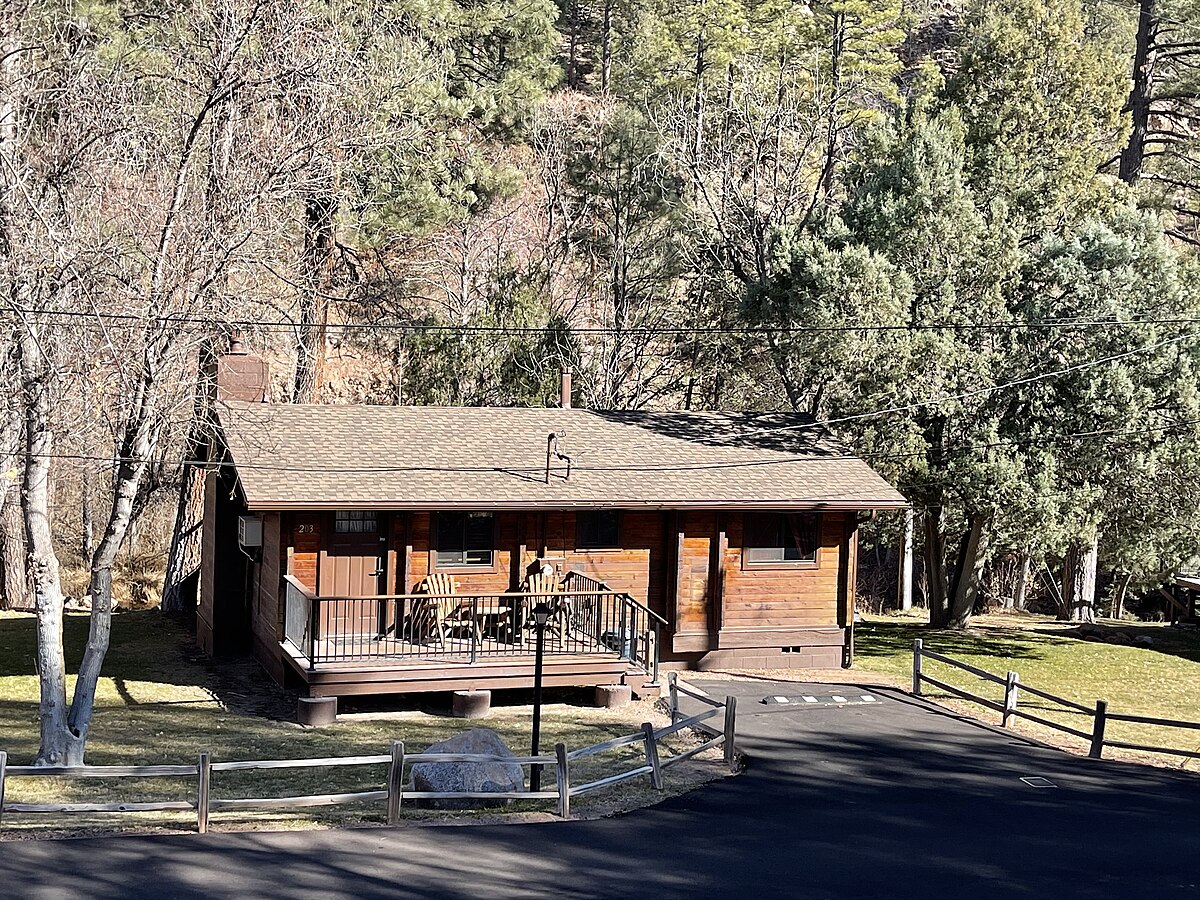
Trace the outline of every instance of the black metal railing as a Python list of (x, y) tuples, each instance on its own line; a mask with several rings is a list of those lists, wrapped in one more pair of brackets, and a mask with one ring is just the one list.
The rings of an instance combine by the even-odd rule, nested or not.
[(468, 664), (484, 659), (531, 656), (536, 642), (533, 608), (544, 602), (551, 610), (545, 629), (545, 653), (552, 655), (614, 654), (658, 678), (658, 628), (661, 618), (625, 593), (616, 591), (587, 576), (572, 572), (564, 580), (563, 589), (547, 593), (511, 592), (463, 595), (413, 594), (354, 597), (316, 597), (290, 575), (285, 578), (285, 638), (313, 666), (330, 663), (396, 660), (432, 660)]

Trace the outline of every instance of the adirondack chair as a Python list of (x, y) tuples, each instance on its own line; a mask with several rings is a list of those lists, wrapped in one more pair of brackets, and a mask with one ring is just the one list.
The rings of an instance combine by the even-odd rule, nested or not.
[(458, 616), (460, 601), (454, 598), (457, 593), (457, 588), (454, 576), (446, 573), (431, 573), (422, 580), (418, 593), (433, 595), (431, 599), (423, 602), (418, 615), (423, 625), (428, 631), (431, 638), (436, 636), (439, 644), (444, 646), (449, 628), (460, 623)]
[(537, 603), (544, 602), (551, 607), (551, 613), (546, 625), (546, 635), (552, 638), (566, 636), (570, 609), (561, 593), (561, 583), (558, 574), (537, 572), (527, 576), (523, 589), (524, 593), (532, 595), (526, 603), (525, 615), (527, 619), (525, 627), (531, 631), (534, 627), (532, 612)]

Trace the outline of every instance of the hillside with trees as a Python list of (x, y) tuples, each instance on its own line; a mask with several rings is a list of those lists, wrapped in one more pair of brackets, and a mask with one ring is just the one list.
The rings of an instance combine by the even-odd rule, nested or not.
[[(277, 401), (479, 405), (546, 404), (562, 365), (573, 366), (583, 405), (595, 408), (806, 410), (835, 430), (914, 502), (922, 589), (934, 624), (961, 626), (982, 602), (1036, 593), (1079, 620), (1159, 584), (1197, 558), (1200, 415), (1200, 231), (1200, 7), (1188, 0), (674, 0), (180, 0), (0, 0), (0, 291), (3, 297), (0, 553), (4, 606), (39, 609), (39, 668), (63, 740), (83, 742), (115, 593), (153, 599), (170, 557), (183, 551), (174, 523), (189, 501), (199, 368), (236, 334), (269, 359)], [(89, 596), (93, 622), (72, 704), (66, 705), (61, 620), (64, 596)], [(865, 526), (863, 563), (893, 572), (899, 522), (881, 519)]]

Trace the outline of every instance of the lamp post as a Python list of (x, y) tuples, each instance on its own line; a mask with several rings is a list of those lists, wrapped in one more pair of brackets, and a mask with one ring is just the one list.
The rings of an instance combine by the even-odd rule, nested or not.
[[(538, 602), (532, 611), (536, 633), (534, 689), (534, 703), (532, 733), (532, 756), (540, 756), (540, 726), (542, 695), (542, 678), (545, 630), (551, 611), (550, 607), (544, 600)], [(531, 767), (530, 778), (530, 792), (540, 791), (541, 769), (540, 764), (535, 764)]]

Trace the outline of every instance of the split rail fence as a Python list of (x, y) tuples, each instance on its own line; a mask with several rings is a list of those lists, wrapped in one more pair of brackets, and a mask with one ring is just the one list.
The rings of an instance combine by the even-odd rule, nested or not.
[[(976, 703), (1000, 713), (1002, 727), (1007, 727), (1011, 717), (1022, 718), (1071, 735), (1089, 743), (1089, 757), (1100, 759), (1105, 747), (1164, 754), (1200, 759), (1200, 751), (1116, 740), (1106, 737), (1107, 723), (1116, 722), (1200, 731), (1200, 723), (1109, 711), (1107, 700), (1099, 699), (1091, 706), (1076, 702), (1022, 682), (1017, 671), (1008, 671), (1003, 677), (925, 648), (921, 639), (915, 639), (913, 651), (912, 693), (921, 697), (923, 684), (928, 684), (957, 697)], [(926, 674), (924, 664), (926, 660), (932, 660), (969, 673), (985, 681), (1001, 686), (1004, 691), (1002, 702), (981, 696)], [(1076, 728), (1033, 713), (1019, 707), (1019, 696), (1022, 691), (1057, 705), (1054, 711), (1091, 719)]]
[[(196, 764), (176, 765), (59, 767), (7, 766), (7, 754), (0, 750), (0, 821), (5, 813), (54, 813), (71, 814), (172, 811), (196, 811), (198, 833), (207, 833), (210, 813), (221, 810), (313, 807), (365, 802), (385, 802), (388, 824), (397, 824), (404, 802), (436, 800), (553, 800), (558, 816), (569, 818), (572, 798), (646, 774), (654, 790), (664, 789), (663, 771), (714, 746), (724, 745), (725, 760), (732, 772), (736, 765), (735, 735), (736, 700), (731, 697), (719, 702), (677, 686), (672, 677), (672, 724), (656, 730), (652, 723), (644, 723), (640, 731), (571, 751), (559, 742), (553, 755), (506, 757), (484, 754), (406, 753), (404, 741), (393, 741), (388, 754), (345, 757), (220, 762), (212, 760), (208, 751), (201, 751)], [(196, 780), (196, 799), (147, 802), (81, 803), (7, 803), (4, 798), (6, 782), (19, 777), (75, 779), (84, 778), (187, 778)], [(366, 766), (388, 765), (386, 788), (378, 790), (262, 798), (220, 798), (212, 796), (213, 773), (262, 770)], [(518, 764), (524, 767), (545, 767), (555, 772), (554, 790), (509, 792), (421, 791), (407, 789), (406, 770), (417, 763), (452, 763), (456, 762)], [(632, 745), (641, 745), (644, 762), (637, 767), (581, 784), (571, 784), (571, 762)], [(664, 757), (658, 750), (662, 740), (687, 728), (717, 735), (687, 750)], [(679, 719), (676, 692), (692, 695), (712, 707), (701, 714)], [(724, 713), (723, 727), (719, 732), (703, 723)]]

